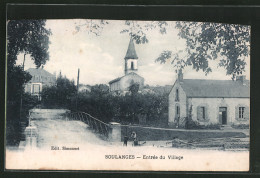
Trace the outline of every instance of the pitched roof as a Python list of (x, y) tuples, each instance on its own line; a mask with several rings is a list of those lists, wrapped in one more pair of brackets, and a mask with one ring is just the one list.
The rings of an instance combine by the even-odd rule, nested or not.
[(124, 76), (120, 77), (119, 77), (115, 79), (110, 81), (109, 84), (111, 84), (120, 80), (120, 79), (124, 77)]
[(244, 81), (244, 86), (241, 81), (223, 80), (211, 80), (191, 79), (184, 79), (180, 84), (188, 97), (210, 97), (214, 98), (218, 97), (222, 98), (223, 97), (231, 98), (236, 97), (250, 97), (250, 82), (247, 80)]
[(133, 72), (132, 72), (130, 73), (129, 73), (121, 77), (119, 77), (115, 79), (110, 81), (109, 84), (111, 84), (120, 80), (126, 76), (131, 75), (136, 75), (142, 78), (144, 78), (139, 75)]
[(131, 37), (128, 48), (125, 58), (126, 59), (138, 59), (138, 57), (136, 53), (134, 43), (132, 38)]
[(36, 75), (40, 76), (51, 77), (56, 77), (54, 75), (41, 68), (35, 69), (37, 68), (29, 68), (29, 69), (25, 71), (29, 72), (32, 76), (36, 76)]

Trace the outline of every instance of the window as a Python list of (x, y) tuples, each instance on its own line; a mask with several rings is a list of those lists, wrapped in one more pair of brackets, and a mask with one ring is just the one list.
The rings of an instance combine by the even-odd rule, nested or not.
[(40, 93), (40, 85), (36, 84), (33, 84), (33, 89), (32, 93), (36, 94)]
[(239, 117), (240, 119), (244, 118), (245, 108), (246, 107), (239, 107)]
[(205, 107), (201, 107), (202, 117), (202, 119), (206, 120), (205, 119)]
[(198, 120), (206, 120), (206, 107), (204, 106), (199, 106), (197, 109), (197, 116)]
[(180, 116), (180, 106), (177, 105), (176, 108), (176, 118), (179, 118)]
[(131, 68), (133, 71), (134, 67), (134, 62), (131, 62)]
[(175, 100), (178, 101), (179, 101), (179, 91), (180, 90), (176, 89), (176, 96)]

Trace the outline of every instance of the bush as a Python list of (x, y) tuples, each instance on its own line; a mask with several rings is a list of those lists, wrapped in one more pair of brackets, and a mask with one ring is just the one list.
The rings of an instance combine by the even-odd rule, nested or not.
[(6, 133), (6, 137), (7, 145), (10, 146), (18, 146), (19, 142), (23, 139), (23, 134), (24, 126), (25, 128), (28, 124), (28, 118), (29, 110), (39, 104), (38, 98), (29, 94), (25, 93), (24, 95), (23, 93), (23, 102), (22, 106), (21, 119), (20, 116), (20, 97), (14, 102), (8, 102), (7, 105)]
[(222, 127), (221, 126), (220, 124), (213, 124), (203, 125), (199, 125), (201, 124), (197, 121), (192, 120), (192, 104), (189, 109), (189, 113), (187, 118), (186, 119), (186, 123), (185, 128), (188, 129), (211, 129), (218, 130)]
[(231, 127), (235, 129), (249, 129), (249, 124), (237, 124), (239, 125), (232, 124)]
[[(71, 81), (65, 77), (64, 77), (60, 74), (58, 78), (57, 77), (56, 85), (50, 86), (43, 88), (42, 93), (42, 107), (45, 108), (66, 108), (70, 107), (72, 98), (76, 95), (76, 87), (73, 80)], [(74, 105), (76, 104), (74, 103), (73, 103)]]
[[(130, 92), (124, 95), (118, 95), (110, 93), (108, 85), (96, 85), (92, 87), (91, 92), (82, 92), (78, 94), (78, 106), (77, 110), (82, 111), (88, 113), (97, 118), (105, 122), (115, 121), (120, 122), (124, 124), (138, 124), (154, 126), (158, 126), (159, 123), (164, 123), (164, 125), (167, 125), (168, 101), (168, 95), (144, 94), (134, 92)], [(70, 110), (76, 110), (75, 106), (75, 102), (76, 98), (74, 97), (72, 100)]]
[(200, 126), (198, 122), (193, 120), (189, 117), (187, 117), (186, 120), (185, 128), (188, 129), (200, 129)]
[(201, 124), (200, 129), (206, 129), (219, 130), (221, 129), (221, 125), (219, 124), (209, 124), (207, 125), (202, 125)]

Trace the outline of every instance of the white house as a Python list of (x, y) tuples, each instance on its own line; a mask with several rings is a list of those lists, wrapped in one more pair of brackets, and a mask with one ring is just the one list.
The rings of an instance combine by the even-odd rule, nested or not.
[(43, 87), (48, 86), (54, 85), (56, 81), (56, 75), (54, 74), (52, 74), (41, 68), (35, 69), (37, 68), (29, 68), (29, 69), (25, 71), (29, 72), (32, 77), (30, 81), (25, 85), (25, 92), (29, 93), (32, 95), (33, 95), (37, 96), (40, 101), (41, 99), (41, 94)]
[(169, 126), (175, 126), (183, 123), (185, 117), (186, 118), (190, 115), (192, 119), (202, 125), (215, 124), (227, 125), (236, 124), (249, 124), (250, 100), (250, 84), (249, 80), (245, 80), (245, 76), (238, 76), (235, 81), (229, 80), (212, 80), (190, 79), (183, 79), (183, 75), (181, 70), (178, 75), (178, 78), (175, 82), (170, 92), (169, 97), (169, 116), (168, 120)]

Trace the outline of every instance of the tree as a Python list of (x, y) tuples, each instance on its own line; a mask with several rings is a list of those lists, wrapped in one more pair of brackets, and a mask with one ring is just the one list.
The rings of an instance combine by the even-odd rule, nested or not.
[(98, 96), (105, 95), (109, 93), (109, 86), (108, 86), (104, 84), (98, 84), (91, 87), (91, 93), (94, 95)]
[[(65, 77), (64, 77), (61, 75), (60, 74), (56, 81), (56, 85), (43, 88), (42, 95), (42, 101), (45, 106), (49, 108), (50, 107), (54, 107), (67, 108), (69, 107), (73, 97), (77, 94), (76, 93), (77, 90), (73, 80), (70, 80)], [(75, 103), (72, 104), (75, 105)]]
[[(24, 84), (31, 79), (31, 75), (24, 71), (24, 67), (20, 65), (16, 65), (17, 55), (24, 52), (24, 60), (27, 55), (30, 55), (31, 59), (34, 60), (36, 67), (40, 67), (40, 66), (45, 64), (48, 59), (48, 52), (49, 36), (51, 32), (45, 28), (45, 20), (12, 20), (7, 22), (7, 87), (7, 130), (6, 128), (7, 136), (7, 144), (19, 144), (19, 135), (21, 131), (20, 122), (26, 122), (26, 114), (28, 114), (28, 110), (34, 106), (37, 102), (29, 96), (24, 94)], [(24, 105), (22, 115), (23, 120), (19, 120), (19, 115), (20, 103), (22, 95), (24, 100)]]
[(128, 33), (133, 39), (137, 44), (144, 44), (149, 42), (148, 38), (147, 37), (146, 32), (153, 29), (160, 30), (158, 31), (162, 34), (166, 34), (166, 30), (168, 25), (168, 23), (164, 21), (148, 21), (144, 22), (140, 21), (134, 21), (126, 20), (125, 23), (125, 28), (120, 32), (123, 33)]
[[(170, 33), (173, 28), (179, 31), (178, 36), (186, 41), (186, 48), (182, 50), (164, 50), (155, 60), (156, 62), (165, 63), (168, 61), (172, 64), (176, 72), (180, 69), (190, 66), (197, 71), (202, 70), (206, 75), (213, 70), (209, 64), (209, 60), (218, 60), (218, 66), (225, 68), (226, 72), (226, 75), (231, 75), (233, 80), (237, 74), (242, 74), (245, 70), (245, 64), (246, 66), (245, 58), (248, 57), (250, 48), (250, 26), (235, 24), (227, 24), (203, 22), (185, 22), (181, 21), (177, 22), (155, 21), (135, 21), (125, 20), (125, 26), (121, 31), (121, 33), (128, 33), (137, 44), (144, 44), (149, 42), (147, 35), (147, 31), (156, 29), (162, 34)], [(105, 21), (108, 22), (103, 24), (99, 31), (99, 36), (105, 26), (109, 21)], [(95, 28), (100, 28), (96, 24)], [(78, 25), (77, 29), (81, 29)], [(91, 28), (87, 28), (88, 31)]]
[(45, 64), (49, 57), (48, 51), (49, 45), (49, 35), (51, 34), (50, 30), (46, 29), (45, 26), (46, 20), (12, 20), (7, 22), (7, 49), (8, 61), (7, 61), (9, 65), (14, 66), (17, 59), (17, 54), (22, 53), (29, 54), (32, 59), (37, 67), (41, 67), (40, 66)]
[(36, 66), (36, 67), (40, 67), (40, 66), (45, 64), (48, 59), (48, 54), (49, 36), (51, 32), (45, 28), (45, 20), (12, 20), (7, 22), (7, 85), (8, 95), (7, 100), (11, 102), (16, 102), (13, 100), (17, 100), (17, 97), (14, 98), (13, 96), (18, 94), (23, 93), (23, 84), (29, 81), (31, 77), (28, 73), (23, 71), (23, 66), (19, 66), (15, 65), (17, 58), (18, 53), (23, 53), (26, 55), (30, 55)]
[(94, 35), (99, 36), (102, 32), (102, 31), (105, 26), (105, 25), (109, 24), (109, 22), (105, 20), (99, 20), (85, 19), (87, 20), (82, 20), (78, 23), (75, 23), (75, 28), (78, 33), (82, 27), (83, 28), (89, 33), (96, 34)]
[[(182, 69), (188, 66), (192, 66), (197, 71), (202, 70), (206, 75), (212, 71), (212, 69), (209, 65), (209, 60), (214, 60), (219, 59), (218, 64), (219, 67), (224, 67), (226, 71), (226, 75), (231, 75), (233, 80), (237, 74), (242, 74), (245, 70), (245, 64), (246, 66), (245, 58), (248, 57), (250, 49), (250, 26), (246, 25), (213, 23), (205, 22), (186, 22), (180, 21), (175, 23), (175, 29), (179, 30), (178, 36), (186, 41), (186, 48), (183, 50), (164, 50), (155, 61), (157, 62), (166, 63), (169, 59), (173, 65), (176, 72), (180, 69)], [(157, 28), (161, 34), (165, 34), (170, 31), (169, 22), (161, 21), (150, 21), (146, 22), (134, 21), (125, 21), (127, 28), (121, 31), (124, 33), (129, 33), (137, 43), (149, 43), (145, 32)]]
[(130, 92), (132, 96), (137, 94), (139, 90), (139, 86), (140, 87), (138, 83), (134, 83), (134, 81), (132, 80), (129, 87), (129, 92)]
[[(250, 45), (250, 26), (234, 24), (222, 24), (218, 23), (198, 22), (176, 22), (176, 27), (179, 31), (179, 36), (186, 41), (186, 49), (178, 51), (163, 51), (160, 55), (156, 60), (164, 64), (167, 60), (171, 60), (171, 62), (177, 70), (182, 69), (187, 66), (192, 66), (196, 71), (203, 70), (207, 74), (212, 71), (211, 67), (209, 65), (209, 60), (215, 60), (220, 58), (218, 65), (226, 69), (226, 75), (231, 75), (233, 80), (237, 74), (242, 74), (245, 70), (245, 64), (246, 66), (245, 58), (249, 55)], [(186, 57), (181, 57), (182, 52), (184, 55)]]

